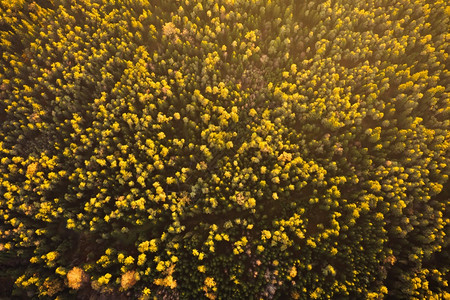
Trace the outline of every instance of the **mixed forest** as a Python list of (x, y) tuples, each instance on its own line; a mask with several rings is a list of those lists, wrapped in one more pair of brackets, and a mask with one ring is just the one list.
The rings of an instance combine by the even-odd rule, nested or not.
[(0, 0), (0, 298), (45, 299), (436, 299), (450, 299), (450, 70), (450, 5), (443, 0), (31, 0)]

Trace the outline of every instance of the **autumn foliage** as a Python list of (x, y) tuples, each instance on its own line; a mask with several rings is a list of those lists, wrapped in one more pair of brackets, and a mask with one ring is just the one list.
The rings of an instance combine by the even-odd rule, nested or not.
[(0, 295), (50, 299), (271, 299), (448, 299), (450, 268), (450, 200), (448, 178), (450, 171), (450, 138), (449, 7), (446, 1), (328, 0), (218, 0), (34, 0), (0, 0), (0, 236)]

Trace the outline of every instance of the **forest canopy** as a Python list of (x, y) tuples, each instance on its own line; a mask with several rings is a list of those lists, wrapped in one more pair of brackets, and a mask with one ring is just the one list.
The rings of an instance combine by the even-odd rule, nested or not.
[(444, 0), (327, 0), (197, 0), (0, 0), (0, 296), (56, 299), (448, 299), (450, 275), (450, 111), (449, 34), (450, 7)]

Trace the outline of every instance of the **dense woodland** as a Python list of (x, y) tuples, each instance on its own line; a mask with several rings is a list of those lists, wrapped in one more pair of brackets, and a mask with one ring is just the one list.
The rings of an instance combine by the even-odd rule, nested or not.
[(449, 34), (450, 7), (445, 0), (217, 0), (0, 0), (0, 297), (52, 299), (450, 299), (450, 111)]

